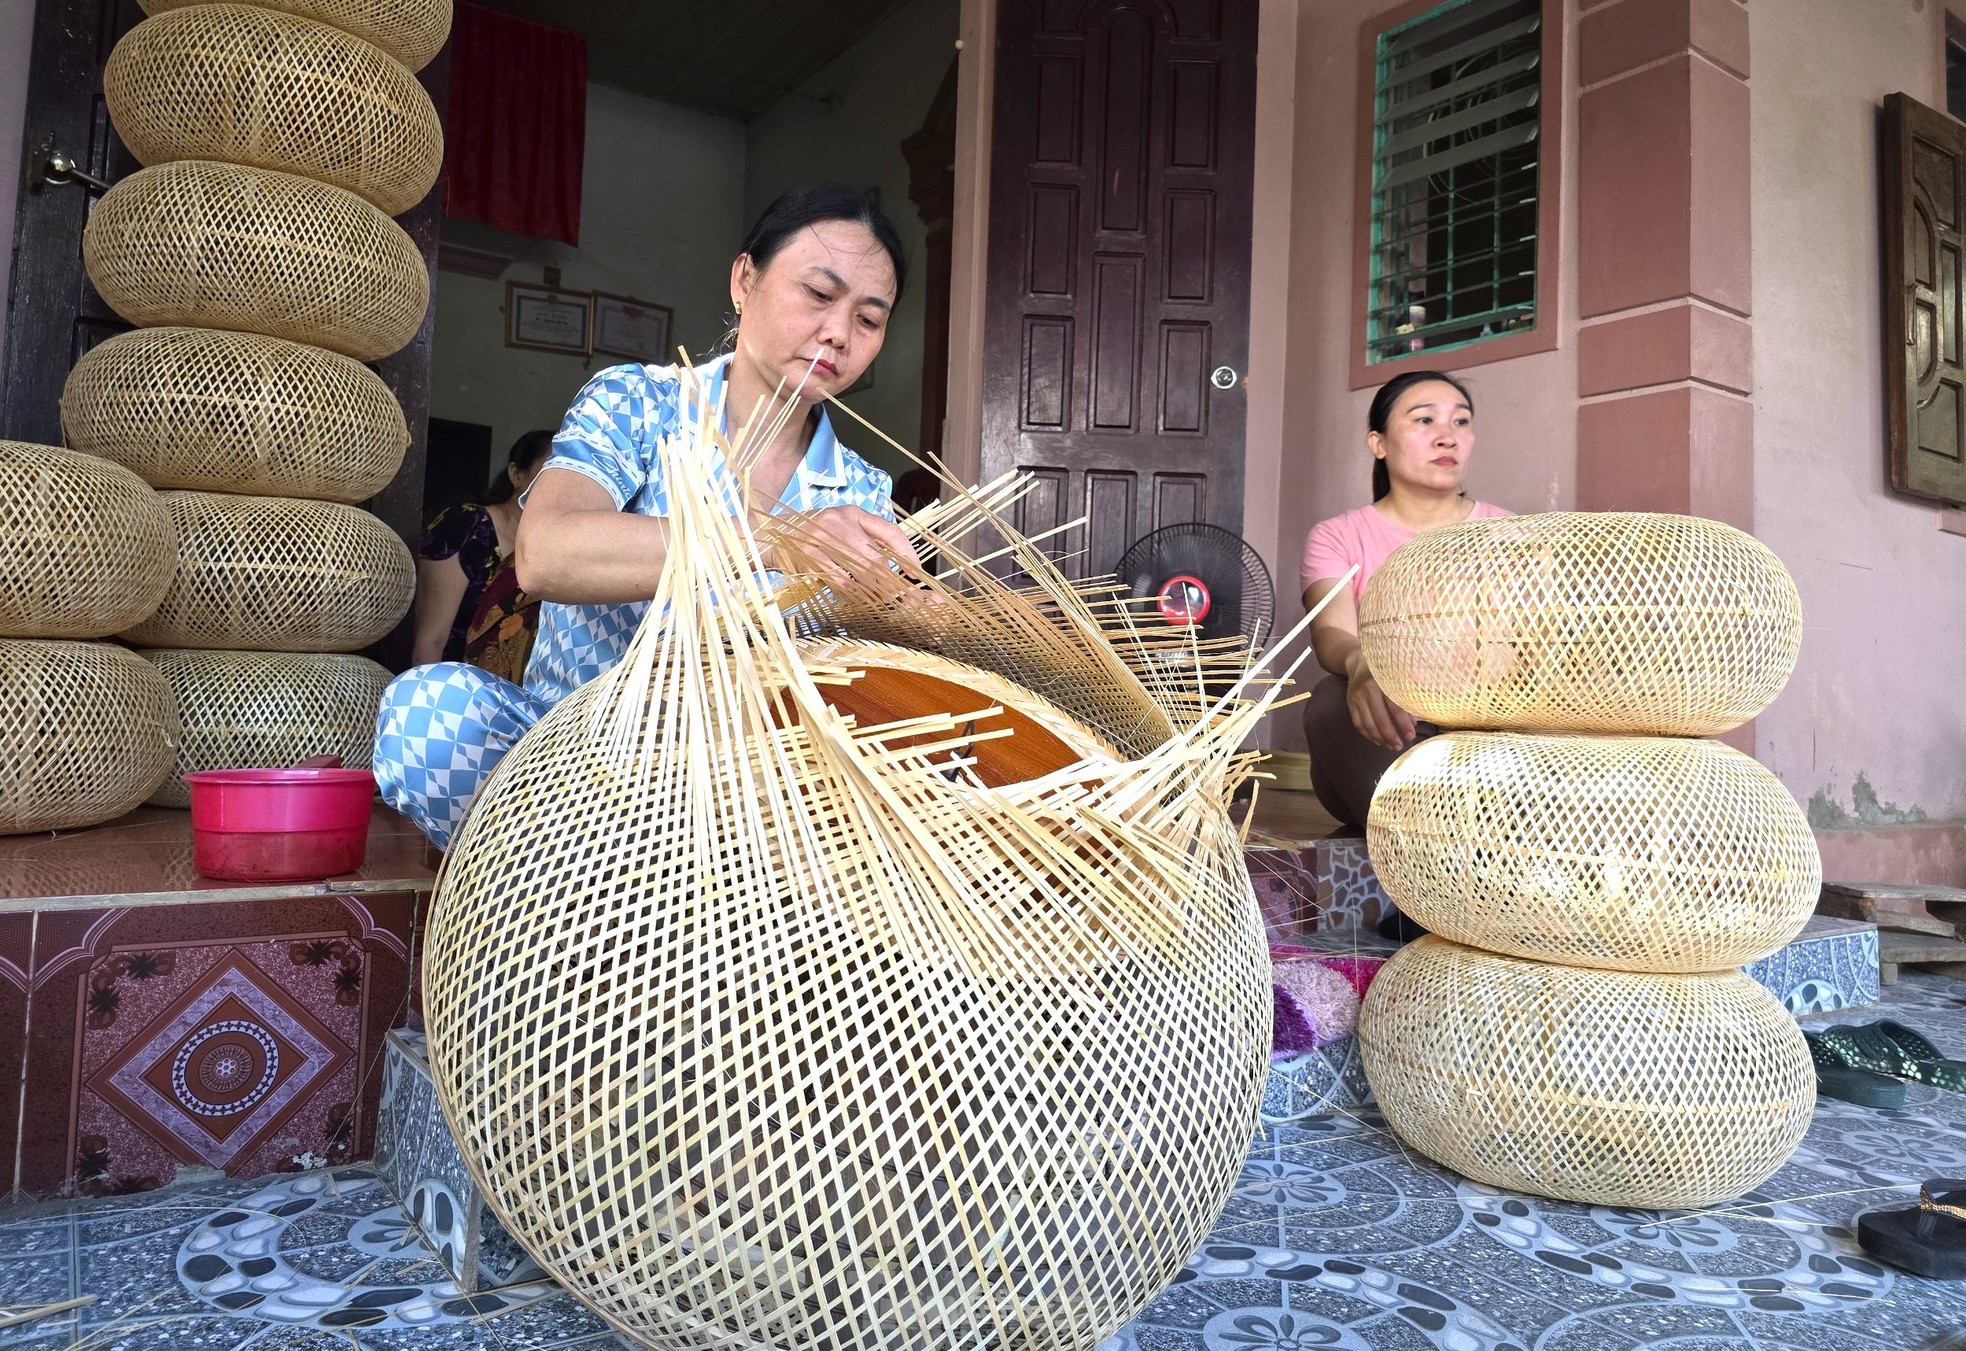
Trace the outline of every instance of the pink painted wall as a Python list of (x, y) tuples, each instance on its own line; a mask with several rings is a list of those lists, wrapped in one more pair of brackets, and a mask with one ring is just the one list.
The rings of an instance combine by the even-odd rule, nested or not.
[(1943, 0), (1776, 0), (1754, 5), (1752, 132), (1756, 533), (1788, 564), (1801, 590), (1807, 627), (1800, 665), (1787, 691), (1757, 722), (1757, 754), (1807, 806), (1817, 826), (1839, 825), (1838, 811), (1868, 822), (1966, 817), (1966, 538), (1941, 532), (1938, 507), (1891, 493), (1885, 483), (1876, 109), (1884, 95), (1899, 90), (1943, 108)]
[[(1357, 86), (1359, 27), (1369, 16), (1398, 8), (1398, 0), (1300, 0), (1296, 7), (1296, 43), (1292, 119), (1297, 132), (1290, 167), (1288, 317), (1282, 340), (1283, 405), (1274, 443), (1259, 443), (1253, 423), (1246, 491), (1245, 529), (1278, 581), (1278, 630), (1288, 629), (1302, 614), (1296, 569), (1306, 534), (1318, 520), (1370, 502), (1370, 459), (1363, 440), (1371, 390), (1350, 390), (1354, 232), (1353, 214), (1360, 93)], [(1520, 511), (1564, 509), (1575, 503), (1577, 306), (1574, 270), (1567, 264), (1576, 252), (1574, 126), (1565, 126), (1558, 313), (1559, 350), (1470, 368), (1465, 377), (1476, 395), (1478, 440), (1468, 485), (1476, 495)], [(1301, 749), (1303, 737), (1294, 714), (1273, 719), (1272, 744)], [(1563, 116), (1574, 116), (1574, 37), (1565, 64), (1572, 87), (1562, 102)]]

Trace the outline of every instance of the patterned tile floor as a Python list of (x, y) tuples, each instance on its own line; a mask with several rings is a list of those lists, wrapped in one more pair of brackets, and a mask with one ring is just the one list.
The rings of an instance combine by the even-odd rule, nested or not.
[[(1224, 1220), (1179, 1279), (1103, 1351), (1309, 1351), (1314, 1348), (1584, 1351), (1757, 1349), (1767, 1351), (1966, 1351), (1966, 1286), (1922, 1281), (1864, 1259), (1851, 1229), (1862, 1210), (1907, 1201), (1930, 1175), (1966, 1175), (1966, 1097), (1914, 1085), (1904, 1111), (1885, 1114), (1825, 1100), (1801, 1150), (1768, 1184), (1733, 1207), (1669, 1216), (1534, 1200), (1471, 1184), (1402, 1149), (1370, 1108), (1309, 1115), (1261, 1132)], [(612, 1347), (619, 1344), (562, 1292), (537, 1284), (460, 1297), (371, 1170), (354, 1168), (0, 1213), (0, 1304), (97, 1294), (93, 1307), (0, 1334), (0, 1348), (84, 1351), (145, 1348), (359, 1349)], [(1966, 984), (1913, 975), (1860, 1017), (1896, 1016), (1923, 1029), (1949, 1053), (1966, 1057)]]

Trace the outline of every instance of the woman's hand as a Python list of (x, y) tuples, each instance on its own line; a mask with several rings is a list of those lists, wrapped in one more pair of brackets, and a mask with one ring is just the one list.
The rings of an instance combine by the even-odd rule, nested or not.
[(1353, 664), (1347, 676), (1348, 706), (1354, 726), (1367, 741), (1394, 751), (1402, 750), (1418, 737), (1414, 718), (1389, 699), (1366, 667), (1361, 655)]
[(810, 546), (799, 550), (829, 583), (850, 580), (854, 570), (870, 566), (886, 568), (890, 555), (900, 561), (905, 571), (919, 571), (919, 559), (907, 535), (896, 525), (855, 505), (822, 509), (806, 517), (799, 544)]

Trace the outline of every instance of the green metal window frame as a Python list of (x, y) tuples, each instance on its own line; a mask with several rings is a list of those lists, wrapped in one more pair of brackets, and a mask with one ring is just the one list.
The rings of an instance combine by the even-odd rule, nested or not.
[(1447, 352), (1534, 328), (1538, 316), (1544, 168), (1544, 0), (1449, 0), (1379, 33), (1374, 44), (1365, 358), (1367, 366), (1406, 359), (1420, 352)]

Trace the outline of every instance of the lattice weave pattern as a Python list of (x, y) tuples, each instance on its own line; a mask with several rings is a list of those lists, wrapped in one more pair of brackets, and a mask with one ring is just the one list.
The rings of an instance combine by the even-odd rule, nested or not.
[(139, 646), (314, 652), (356, 651), (386, 636), (408, 610), (414, 586), (414, 564), (407, 548), (388, 526), (371, 514), (345, 504), (189, 492), (163, 494), (179, 536), (178, 564), (168, 592), (153, 616), (121, 635)]
[(140, 326), (180, 325), (240, 330), (326, 347), (365, 362), (389, 355), (407, 344), (421, 325), (429, 300), (429, 277), (423, 258), (404, 230), (379, 210), (348, 191), (294, 174), (189, 159), (145, 169), (117, 183), (97, 202), (83, 237), (86, 272), (106, 302), (124, 318)]
[[(274, 3), (261, 2), (260, 7), (306, 18), (338, 28), (382, 49), (412, 71), (419, 70), (437, 54), (448, 36), (452, 17), (451, 0), (278, 0)], [(138, 0), (146, 14), (159, 15), (205, 2), (201, 0)]]
[(1419, 742), (1386, 772), (1374, 797), (1368, 821), (1368, 845), (1381, 884), (1401, 909), (1444, 938), (1502, 953), (1590, 967), (1646, 972), (1706, 972), (1734, 967), (1766, 957), (1794, 937), (1814, 909), (1822, 878), (1815, 839), (1796, 801), (1776, 778), (1753, 759), (1717, 742), (1646, 737), (1455, 732)]
[(237, 651), (151, 650), (142, 654), (160, 670), (175, 698), (182, 735), (171, 773), (148, 801), (160, 807), (188, 807), (189, 791), (181, 775), (207, 769), (284, 767), (318, 755), (334, 754), (347, 766), (366, 767), (372, 760), (376, 711), (391, 673), (376, 663), (360, 656)]
[(443, 132), (430, 96), (401, 64), (369, 43), (335, 28), (283, 12), (237, 4), (200, 4), (144, 20), (120, 39), (104, 67), (104, 95), (117, 131), (138, 161), (148, 166), (178, 160), (214, 160), (304, 175), (348, 189), (393, 217), (416, 205), (435, 184), (443, 156)]
[(0, 639), (0, 835), (86, 827), (114, 818), (140, 805), (169, 773), (178, 733), (174, 702), (166, 682), (153, 666), (125, 648), (105, 643)]
[(1642, 513), (1555, 513), (1469, 522), (1421, 534), (1398, 549), (1369, 582), (1360, 607), (1359, 633), (1368, 664), (1388, 697), (1415, 716), (1450, 727), (1621, 732), (1705, 736), (1741, 725), (1771, 702), (1793, 670), (1801, 638), (1801, 604), (1789, 573), (1764, 545), (1732, 527), (1699, 518)]
[(369, 499), (390, 482), (401, 465), (410, 438), (401, 407), (379, 376), (358, 362), (328, 350), (255, 334), (171, 327), (136, 330), (97, 344), (77, 363), (68, 377), (61, 404), (64, 429), (72, 446), (123, 464), (155, 487), (358, 502)]
[(162, 600), (175, 555), (175, 532), (160, 496), (128, 470), (89, 455), (21, 442), (0, 441), (0, 636), (99, 639), (147, 618)]
[(1402, 950), (1380, 971), (1367, 993), (1359, 1028), (1361, 1053), (1380, 1108), (1402, 1141), (1475, 1180), (1540, 1195), (1632, 1208), (1690, 1208), (1736, 1198), (1767, 1179), (1792, 1153), (1808, 1126), (1815, 1100), (1813, 1068), (1798, 1026), (1775, 997), (1744, 974), (1652, 975), (1581, 969), (1499, 956), (1428, 936)]
[[(652, 1347), (787, 1346), (809, 1351), (997, 1345), (1090, 1351), (1170, 1280), (1226, 1202), (1256, 1117), (1271, 1015), (1261, 927), (1225, 799), (1245, 762), (1235, 750), (1266, 703), (1238, 701), (1135, 759), (1115, 759), (1105, 738), (1002, 678), (917, 651), (791, 639), (774, 594), (764, 590), (762, 556), (706, 478), (704, 449), (682, 437), (662, 450), (672, 506), (669, 558), (651, 615), (620, 667), (564, 700), (503, 762), (453, 841), (435, 905), (425, 971), (431, 1056), (440, 1096), (474, 1175), (520, 1242), (616, 1327)], [(919, 633), (976, 631), (989, 611), (1056, 627), (1060, 662), (1075, 661), (1087, 614), (1054, 571), (1055, 612), (986, 588), (912, 594)], [(1110, 653), (1083, 665), (1117, 687), (1132, 679)], [(860, 586), (910, 590), (878, 568)]]

